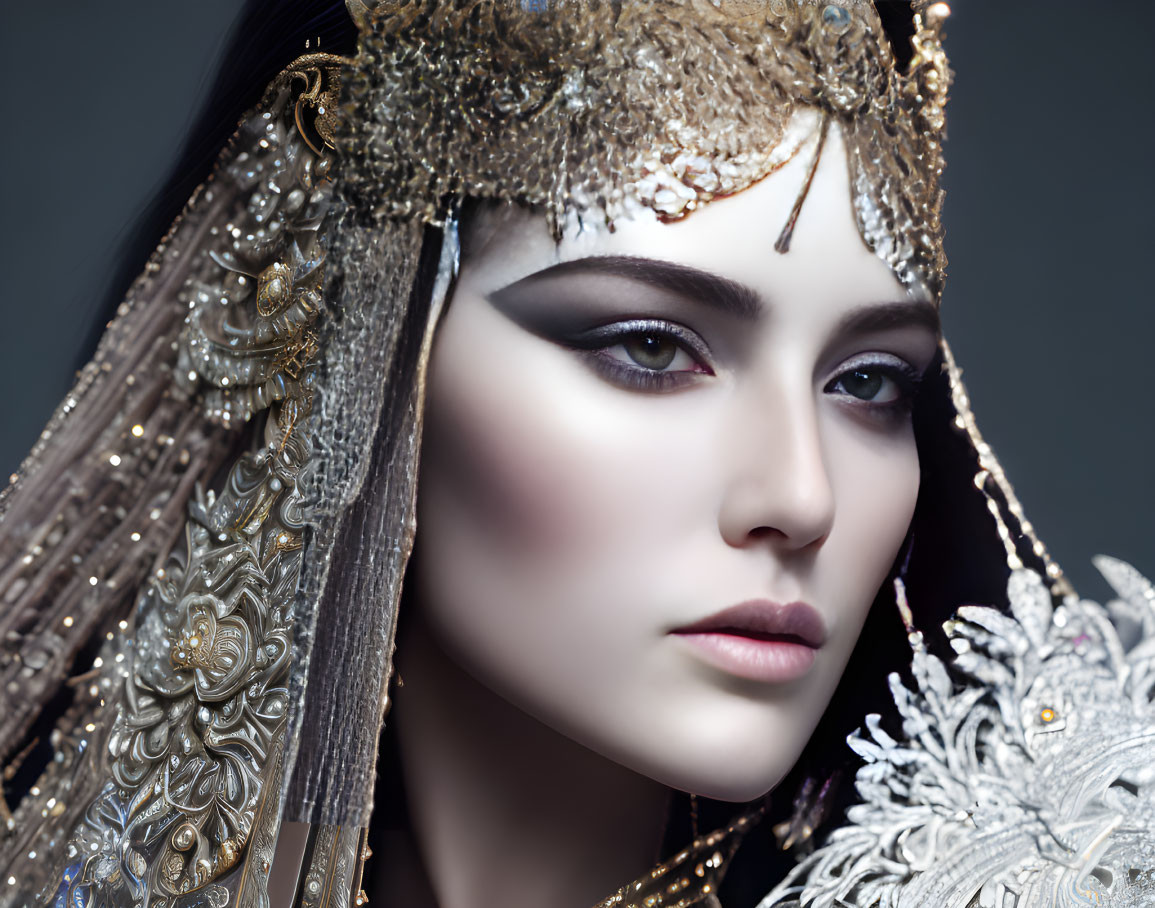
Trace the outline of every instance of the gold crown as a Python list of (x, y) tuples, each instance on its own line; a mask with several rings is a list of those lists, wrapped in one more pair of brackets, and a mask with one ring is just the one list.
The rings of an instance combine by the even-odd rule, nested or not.
[[(831, 121), (839, 123), (847, 142), (855, 216), (863, 239), (914, 294), (938, 301), (945, 267), (940, 225), (943, 115), (949, 78), (940, 25), (950, 10), (942, 3), (915, 3), (912, 62), (900, 73), (874, 5), (867, 0), (656, 0), (626, 3), (591, 0), (388, 0), (373, 4), (349, 0), (350, 11), (362, 27), (361, 47), (346, 85), (336, 144), (341, 155), (343, 192), (356, 209), (387, 218), (436, 219), (447, 196), (476, 195), (544, 207), (558, 236), (567, 217), (615, 219), (639, 203), (668, 219), (679, 218), (715, 198), (740, 191), (767, 175), (808, 144), (790, 124), (797, 110), (812, 110), (810, 134), (821, 142)], [(789, 230), (767, 227), (781, 252), (789, 245)]]

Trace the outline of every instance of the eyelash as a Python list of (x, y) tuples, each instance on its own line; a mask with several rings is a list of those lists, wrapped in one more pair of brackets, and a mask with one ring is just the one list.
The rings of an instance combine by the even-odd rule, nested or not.
[[(594, 369), (614, 383), (633, 390), (655, 392), (676, 390), (697, 381), (700, 375), (714, 375), (705, 344), (697, 334), (676, 323), (640, 319), (614, 323), (596, 328), (568, 341), (567, 345), (581, 352)], [(824, 394), (836, 394), (847, 399), (851, 406), (861, 407), (877, 416), (896, 415), (909, 412), (921, 386), (923, 374), (897, 356), (862, 356), (848, 364), (823, 387)], [(654, 338), (673, 344), (693, 360), (697, 368), (678, 370), (652, 369), (611, 356), (608, 352), (633, 338)], [(839, 385), (856, 372), (881, 376), (897, 385), (897, 395), (894, 400), (875, 403), (844, 390), (838, 391)]]

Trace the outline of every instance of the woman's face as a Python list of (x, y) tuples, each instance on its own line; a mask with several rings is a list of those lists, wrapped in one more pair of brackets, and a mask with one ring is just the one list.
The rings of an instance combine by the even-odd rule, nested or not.
[(805, 152), (760, 184), (671, 224), (640, 216), (607, 231), (588, 231), (554, 244), (543, 218), (522, 212), (502, 221), (464, 265), (431, 360), (418, 504), (420, 554), (414, 567), (418, 606), (446, 652), (472, 676), (539, 720), (607, 757), (670, 786), (725, 800), (750, 800), (771, 789), (794, 764), (839, 681), (873, 598), (889, 571), (910, 522), (918, 492), (919, 470), (908, 400), (936, 350), (937, 317), (930, 304), (912, 301), (884, 263), (864, 246), (853, 220), (842, 136), (833, 128), (787, 254), (773, 251), (811, 163)]

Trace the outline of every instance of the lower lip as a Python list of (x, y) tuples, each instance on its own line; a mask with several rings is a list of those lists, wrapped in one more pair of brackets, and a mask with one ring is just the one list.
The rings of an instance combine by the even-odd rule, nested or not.
[(689, 633), (676, 635), (687, 642), (706, 662), (734, 676), (766, 683), (783, 683), (801, 678), (810, 670), (815, 658), (815, 649), (799, 643), (774, 640), (766, 640), (723, 633)]

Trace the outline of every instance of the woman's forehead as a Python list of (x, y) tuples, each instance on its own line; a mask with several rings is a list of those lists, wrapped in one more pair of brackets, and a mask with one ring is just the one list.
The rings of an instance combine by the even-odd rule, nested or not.
[(570, 222), (560, 242), (553, 240), (545, 216), (512, 205), (481, 211), (481, 222), (471, 227), (476, 241), (463, 269), (462, 281), (481, 293), (489, 293), (557, 264), (595, 257), (631, 257), (668, 262), (709, 272), (743, 285), (770, 304), (787, 305), (797, 299), (812, 307), (832, 307), (836, 310), (873, 303), (911, 298), (889, 267), (865, 245), (855, 221), (845, 146), (837, 123), (831, 127), (795, 226), (789, 250), (781, 254), (774, 244), (790, 217), (813, 165), (818, 141), (807, 142), (781, 169), (732, 197), (716, 199), (683, 219), (670, 222), (660, 220), (650, 208), (640, 208), (629, 217), (616, 220), (613, 232), (599, 224)]

